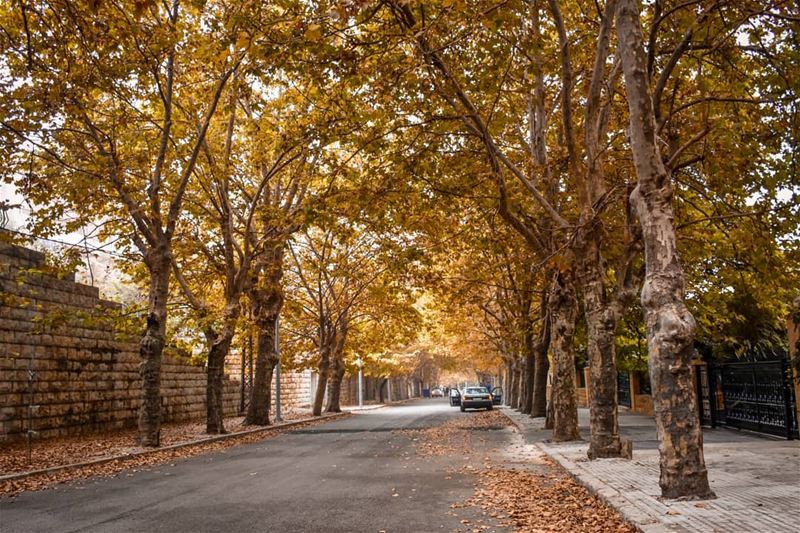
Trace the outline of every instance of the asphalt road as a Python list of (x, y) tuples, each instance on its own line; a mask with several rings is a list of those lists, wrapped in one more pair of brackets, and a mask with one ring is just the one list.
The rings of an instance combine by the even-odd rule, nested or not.
[[(451, 504), (467, 500), (473, 493), (474, 477), (452, 473), (452, 468), (465, 464), (463, 457), (418, 457), (412, 437), (394, 430), (431, 427), (457, 416), (471, 416), (447, 405), (446, 400), (422, 400), (366, 412), (345, 419), (294, 431), (255, 444), (232, 447), (222, 452), (200, 456), (113, 478), (92, 479), (79, 485), (23, 494), (13, 500), (0, 499), (0, 532), (223, 532), (228, 533), (251, 532), (420, 532), (454, 531), (477, 510), (459, 509), (457, 517), (449, 513)], [(481, 440), (486, 448), (503, 446), (509, 435), (504, 431), (490, 431)]]

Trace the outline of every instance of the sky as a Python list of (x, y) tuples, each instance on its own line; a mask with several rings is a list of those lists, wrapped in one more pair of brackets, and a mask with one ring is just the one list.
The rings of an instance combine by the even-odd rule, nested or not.
[[(66, 247), (74, 246), (84, 250), (88, 247), (88, 253), (84, 255), (84, 265), (76, 271), (76, 280), (81, 283), (98, 287), (103, 297), (115, 300), (130, 301), (134, 296), (135, 290), (132, 285), (126, 282), (125, 277), (115, 264), (113, 245), (105, 247), (110, 253), (102, 251), (91, 251), (102, 246), (98, 239), (91, 237), (85, 238), (82, 232), (74, 232), (57, 235), (48, 240), (38, 239), (34, 243), (27, 246), (41, 250), (46, 250), (57, 254)], [(13, 184), (0, 183), (0, 202), (13, 205), (23, 204), (6, 212), (7, 219), (3, 225), (4, 229), (27, 234), (27, 223), (32, 206), (25, 205), (24, 199), (17, 191)]]

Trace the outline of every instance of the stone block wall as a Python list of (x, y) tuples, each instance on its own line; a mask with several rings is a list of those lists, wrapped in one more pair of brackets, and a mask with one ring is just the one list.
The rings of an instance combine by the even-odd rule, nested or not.
[[(135, 426), (140, 402), (140, 387), (138, 347), (136, 343), (119, 341), (110, 323), (102, 318), (118, 304), (100, 299), (98, 288), (76, 283), (72, 274), (61, 278), (43, 270), (44, 256), (36, 251), (0, 243), (0, 441), (8, 441), (26, 437), (30, 404), (34, 405), (32, 423), (36, 438), (73, 434)], [(205, 369), (180, 360), (165, 357), (162, 362), (162, 400), (164, 421), (179, 421), (205, 417)], [(238, 411), (238, 383), (227, 380), (224, 397), (226, 414), (233, 415)], [(29, 382), (29, 369), (33, 371), (34, 379)]]
[[(281, 374), (281, 384), (282, 408), (304, 408), (310, 406), (313, 393), (312, 386), (312, 373), (310, 369), (293, 371), (283, 370)], [(242, 353), (233, 349), (225, 361), (225, 370), (227, 375), (236, 382), (241, 393), (242, 376), (247, 384), (253, 382), (248, 358), (245, 363), (245, 371), (242, 375)], [(276, 380), (275, 373), (273, 373), (272, 386), (273, 406), (275, 401), (276, 387)], [(249, 394), (247, 387), (245, 393)]]
[[(312, 381), (312, 373), (310, 369), (289, 372), (284, 370), (281, 374), (281, 404), (282, 408), (305, 408), (310, 406), (313, 392), (311, 387)], [(273, 402), (275, 406), (276, 380), (273, 373), (272, 390)]]

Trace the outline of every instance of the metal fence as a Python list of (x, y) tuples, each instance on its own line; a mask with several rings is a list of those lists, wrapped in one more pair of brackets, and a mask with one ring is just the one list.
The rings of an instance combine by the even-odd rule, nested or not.
[(722, 425), (782, 436), (790, 439), (798, 437), (794, 390), (792, 386), (790, 369), (787, 360), (782, 360), (712, 363), (697, 367), (697, 379), (700, 414), (702, 423), (714, 427)]
[(618, 404), (630, 408), (632, 407), (632, 400), (630, 379), (630, 375), (627, 373), (618, 373), (617, 383), (618, 395)]

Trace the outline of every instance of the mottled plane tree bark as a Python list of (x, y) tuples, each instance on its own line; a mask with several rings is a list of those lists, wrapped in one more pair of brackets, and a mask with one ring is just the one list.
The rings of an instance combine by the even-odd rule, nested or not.
[(630, 141), (638, 183), (630, 197), (641, 224), (645, 253), (645, 278), (641, 299), (647, 329), (649, 365), (659, 443), (662, 497), (670, 498), (708, 498), (714, 496), (709, 484), (703, 453), (703, 441), (690, 365), (696, 323), (684, 300), (684, 275), (678, 254), (672, 202), (673, 186), (660, 154), (638, 3), (634, 0), (617, 0), (616, 17), (618, 43), (630, 116)]

